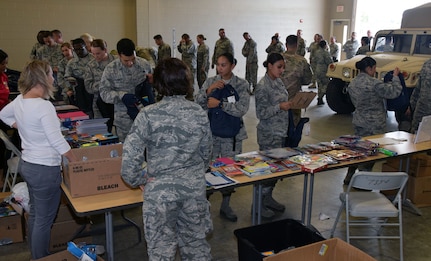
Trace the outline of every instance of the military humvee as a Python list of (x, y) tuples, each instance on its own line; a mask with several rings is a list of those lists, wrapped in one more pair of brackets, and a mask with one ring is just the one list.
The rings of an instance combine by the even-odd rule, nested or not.
[(365, 55), (357, 55), (350, 59), (334, 63), (328, 66), (327, 75), (330, 79), (327, 89), (326, 97), (328, 105), (332, 110), (340, 114), (347, 114), (353, 112), (355, 108), (351, 102), (346, 90), (346, 87), (359, 72), (355, 66), (356, 62), (367, 56), (374, 58), (377, 64), (375, 77), (383, 80), (386, 73), (392, 70), (396, 67), (399, 67), (405, 79), (406, 86), (412, 88), (416, 86), (423, 63), (431, 58), (431, 2), (423, 5), (404, 11), (400, 29), (386, 30), (382, 30), (377, 32), (373, 40), (372, 50)]

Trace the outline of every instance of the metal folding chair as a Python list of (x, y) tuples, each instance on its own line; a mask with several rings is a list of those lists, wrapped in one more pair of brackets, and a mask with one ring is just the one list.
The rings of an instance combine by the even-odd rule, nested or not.
[[(402, 220), (402, 200), (401, 193), (407, 183), (408, 175), (403, 172), (358, 172), (352, 178), (346, 192), (340, 194), (340, 199), (342, 203), (337, 215), (335, 222), (331, 231), (332, 238), (342, 212), (345, 211), (346, 233), (346, 240), (349, 244), (351, 239), (399, 239), (400, 256), (400, 260), (403, 261), (403, 243)], [(370, 232), (367, 229), (367, 235), (362, 234), (352, 235), (350, 229), (354, 226), (367, 226), (379, 229), (375, 235), (369, 235)], [(386, 226), (398, 226), (398, 235), (382, 235), (382, 228)], [(396, 194), (394, 199), (390, 200), (381, 192), (386, 190), (396, 190)], [(392, 220), (397, 217), (397, 221)]]
[(18, 174), (18, 167), (19, 161), (21, 157), (21, 151), (12, 143), (7, 135), (4, 131), (0, 130), (0, 139), (4, 142), (6, 149), (11, 151), (11, 153), (10, 157), (7, 161), (7, 166), (8, 168), (6, 174), (5, 181), (3, 187), (3, 192), (6, 192), (7, 189), (12, 190), (12, 189), (16, 182)]

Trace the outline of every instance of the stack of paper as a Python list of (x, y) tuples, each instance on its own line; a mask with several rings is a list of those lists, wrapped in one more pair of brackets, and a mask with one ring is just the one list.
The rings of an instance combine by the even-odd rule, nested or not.
[(235, 185), (237, 182), (233, 179), (228, 177), (217, 171), (213, 171), (205, 174), (206, 181), (207, 185), (216, 189), (228, 186)]
[(110, 119), (106, 118), (100, 118), (98, 119), (92, 119), (80, 121), (79, 120), (76, 124), (76, 130), (78, 134), (89, 134), (87, 135), (103, 134), (107, 133), (107, 127), (106, 122)]

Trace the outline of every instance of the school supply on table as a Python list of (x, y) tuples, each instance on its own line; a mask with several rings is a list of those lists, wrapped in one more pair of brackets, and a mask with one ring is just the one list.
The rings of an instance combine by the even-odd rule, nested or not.
[(237, 182), (233, 179), (229, 177), (222, 174), (221, 172), (213, 170), (213, 171), (205, 173), (205, 177), (207, 185), (207, 186), (217, 189), (233, 185), (235, 185)]

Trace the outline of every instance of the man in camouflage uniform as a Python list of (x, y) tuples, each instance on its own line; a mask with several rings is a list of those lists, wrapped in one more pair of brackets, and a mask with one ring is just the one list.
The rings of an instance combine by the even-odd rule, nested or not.
[(339, 47), (337, 43), (336, 38), (335, 36), (331, 36), (330, 40), (329, 49), (330, 54), (333, 61), (334, 62), (338, 62), (338, 58), (340, 54), (340, 52)]
[(112, 129), (114, 115), (113, 114), (113, 105), (105, 103), (100, 98), (99, 91), (100, 81), (105, 67), (111, 62), (115, 59), (113, 55), (109, 54), (107, 49), (107, 45), (105, 41), (101, 39), (94, 39), (91, 43), (91, 51), (94, 58), (87, 65), (86, 72), (84, 77), (84, 81), (85, 87), (88, 93), (94, 95), (93, 102), (92, 106), (94, 114), (94, 118), (108, 118), (110, 119), (107, 124), (109, 133)]
[[(286, 39), (286, 45), (287, 51), (283, 55), (285, 62), (285, 69), (281, 77), (282, 80), (288, 92), (289, 96), (289, 100), (292, 100), (298, 92), (302, 91), (302, 85), (306, 85), (310, 84), (312, 77), (312, 72), (310, 66), (305, 58), (297, 54), (297, 43), (298, 37), (294, 35), (289, 35)], [(301, 117), (301, 109), (291, 109), (293, 113), (293, 119), (296, 126), (298, 124)]]
[(206, 38), (201, 34), (200, 33), (197, 37), (198, 46), (197, 51), (197, 72), (196, 76), (199, 88), (201, 88), (203, 84), (207, 78), (209, 69), (209, 48), (205, 43)]
[(189, 68), (192, 73), (192, 78), (194, 83), (195, 73), (196, 75), (197, 56), (197, 52), (195, 44), (193, 42), (188, 34), (183, 34), (180, 42), (178, 46), (177, 47), (178, 51), (182, 54), (182, 60)]
[(242, 49), (242, 55), (247, 58), (246, 59), (246, 75), (245, 79), (248, 81), (249, 85), (249, 93), (253, 93), (251, 86), (253, 86), (253, 90), (256, 87), (257, 83), (258, 62), (257, 51), (257, 46), (256, 42), (252, 39), (248, 32), (244, 32), (243, 35), (245, 41), (244, 45)]
[(274, 53), (278, 53), (282, 54), (285, 50), (283, 44), (279, 41), (278, 36), (278, 34), (271, 37), (271, 41), (270, 45), (266, 48), (266, 52), (269, 54)]
[(315, 54), (319, 47), (319, 43), (323, 38), (323, 36), (319, 34), (315, 34), (314, 37), (314, 42), (311, 43), (308, 49), (308, 50), (310, 53), (310, 64), (313, 71), (312, 84), (308, 87), (313, 89), (316, 88), (316, 80), (315, 75), (316, 65), (315, 58)]
[(410, 101), (411, 109), (413, 113), (412, 119), (412, 123), (411, 132), (415, 133), (418, 129), (419, 124), (424, 116), (431, 115), (431, 60), (424, 63), (420, 73), (419, 79), (415, 88), (411, 96)]
[(171, 56), (171, 48), (166, 42), (165, 44), (162, 37), (159, 33), (158, 35), (156, 35), (152, 38), (154, 39), (156, 44), (158, 46), (157, 61), (157, 65), (161, 60), (172, 57)]
[(116, 129), (116, 133), (120, 141), (124, 141), (129, 131), (133, 121), (127, 113), (127, 108), (122, 99), (125, 94), (135, 94), (135, 87), (145, 81), (148, 76), (151, 81), (152, 79), (152, 70), (150, 64), (142, 58), (136, 57), (135, 50), (135, 45), (132, 40), (123, 37), (117, 44), (117, 51), (120, 58), (115, 60), (106, 66), (102, 76), (99, 88), (100, 96), (106, 103), (114, 104), (114, 125)]
[(40, 47), (36, 50), (36, 59), (41, 60), (47, 61), (50, 65), (53, 71), (53, 76), (55, 80), (54, 85), (57, 89), (56, 93), (54, 95), (56, 100), (61, 100), (62, 98), (61, 93), (61, 89), (58, 84), (58, 80), (57, 76), (59, 63), (63, 57), (61, 49), (61, 45), (55, 42), (53, 37), (53, 33), (49, 31), (42, 31), (42, 38), (45, 44)]
[[(184, 97), (192, 87), (187, 67), (183, 62), (175, 58), (162, 60), (156, 68), (154, 74), (155, 87), (163, 95), (163, 99), (157, 103), (144, 108), (137, 116), (125, 141), (123, 148), (121, 173), (124, 180), (133, 187), (140, 187), (144, 192), (143, 212), (144, 232), (150, 261), (169, 260), (174, 260), (178, 248), (182, 260), (197, 260), (208, 261), (212, 260), (210, 246), (206, 240), (206, 234), (213, 230), (209, 207), (209, 203), (206, 197), (206, 186), (205, 173), (210, 161), (212, 143), (211, 132), (207, 114), (198, 104), (187, 100)], [(146, 160), (146, 170), (142, 167)]]
[(303, 30), (299, 29), (297, 31), (297, 39), (298, 37), (297, 43), (298, 41), (296, 53), (304, 57), (306, 52), (306, 43), (304, 39), (302, 37), (302, 31)]
[(77, 56), (73, 58), (68, 62), (64, 76), (66, 80), (68, 80), (74, 88), (74, 92), (77, 106), (92, 118), (93, 118), (93, 112), (92, 107), (93, 99), (93, 95), (87, 92), (85, 88), (84, 78), (85, 76), (86, 68), (89, 62), (95, 58), (87, 51), (85, 43), (83, 39), (78, 38), (71, 41), (74, 50)]
[(214, 51), (212, 58), (212, 62), (211, 67), (213, 70), (217, 62), (217, 58), (221, 55), (225, 53), (229, 53), (233, 55), (235, 58), (234, 53), (234, 49), (233, 44), (225, 35), (225, 31), (222, 27), (221, 29), (220, 27), (219, 32), (220, 39), (217, 40), (215, 44)]
[(328, 51), (328, 46), (326, 40), (321, 40), (319, 44), (319, 48), (316, 50), (314, 58), (315, 64), (315, 69), (314, 74), (317, 82), (318, 88), (318, 99), (317, 105), (324, 105), (323, 98), (326, 93), (327, 86), (329, 82), (329, 78), (326, 76), (327, 68), (333, 61)]
[(354, 55), (355, 56), (357, 51), (360, 46), (360, 44), (356, 38), (356, 32), (352, 32), (351, 37), (351, 39), (347, 40), (345, 44), (343, 46), (343, 52), (346, 52), (346, 57), (347, 59), (351, 59)]

